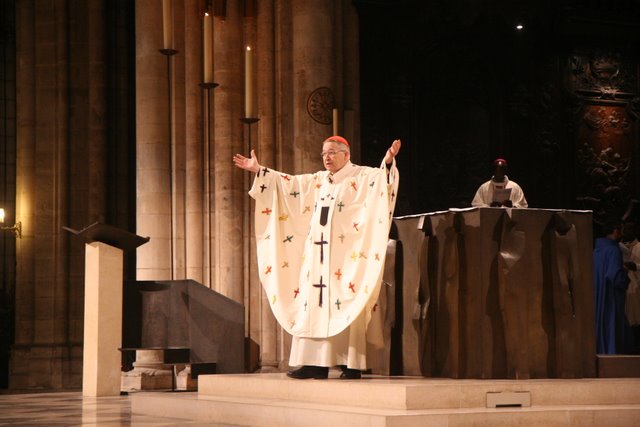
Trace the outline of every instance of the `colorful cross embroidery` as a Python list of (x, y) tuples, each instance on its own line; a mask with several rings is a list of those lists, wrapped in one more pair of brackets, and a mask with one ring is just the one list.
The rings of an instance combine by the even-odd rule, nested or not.
[(294, 290), (294, 299), (297, 298), (298, 295), (300, 291), (299, 292), (299, 288), (298, 288)]
[(270, 234), (268, 235), (263, 239), (266, 240), (270, 240), (270, 236), (271, 238)]
[(358, 254), (354, 251), (353, 253), (352, 251), (351, 257), (352, 261), (356, 261), (358, 257)]
[(272, 300), (272, 304), (275, 304), (276, 300), (276, 295), (273, 295)]
[(359, 231), (358, 227), (359, 223), (353, 223), (353, 228), (357, 231)]
[(364, 252), (361, 251), (359, 254), (359, 258), (361, 258), (368, 259)]
[(319, 307), (322, 307), (323, 303), (323, 294), (322, 289), (327, 286), (324, 283), (323, 285), (322, 275), (320, 278), (320, 283), (318, 284), (314, 284), (311, 286), (318, 288), (319, 288)]
[(288, 218), (288, 214), (282, 214), (284, 215), (280, 215), (279, 218), (280, 221), (286, 221)]
[(290, 181), (290, 177), (288, 175), (282, 174), (281, 173), (281, 177), (285, 179), (286, 181)]
[(267, 215), (271, 215), (269, 214), (273, 211), (272, 210), (268, 208), (264, 208), (266, 209), (261, 212), (262, 213)]
[(310, 208), (311, 210), (310, 206), (305, 206), (305, 208), (303, 212), (304, 213), (310, 212)]
[(344, 234), (340, 234), (338, 237), (341, 241), (342, 244), (343, 242), (345, 237)]
[(291, 195), (295, 198), (297, 198), (297, 195), (301, 194), (300, 193), (296, 191), (292, 192), (289, 194)]
[(340, 310), (340, 307), (341, 303), (339, 299), (337, 299), (335, 303), (335, 306), (336, 304), (338, 310)]
[(283, 243), (290, 242), (288, 243), (292, 243), (292, 240), (294, 236), (292, 235), (287, 235), (285, 239), (284, 238)]
[(321, 252), (320, 253), (320, 262), (322, 265), (323, 261), (323, 249), (325, 244), (328, 244), (328, 241), (325, 241), (323, 238), (323, 233), (321, 233), (321, 240), (317, 242), (313, 242), (315, 243), (313, 244), (320, 245)]
[(294, 320), (292, 320), (288, 323), (290, 323), (290, 328), (292, 328), (296, 325), (296, 321)]
[(285, 260), (281, 268), (287, 268), (289, 267), (289, 263), (286, 261)]
[(375, 259), (376, 261), (380, 261), (379, 253), (375, 253)]
[(351, 282), (349, 282), (349, 288), (354, 294), (355, 292), (355, 283)]
[(263, 175), (264, 176), (271, 171), (267, 170), (269, 169), (265, 167), (262, 169)]
[(356, 181), (354, 181), (352, 180), (350, 184), (350, 186), (354, 189), (352, 190), (357, 191), (357, 185)]
[(272, 266), (267, 266), (265, 272), (265, 274), (270, 274), (272, 270)]
[(336, 275), (338, 280), (340, 280), (342, 275), (340, 267), (334, 274)]
[(260, 185), (261, 191), (261, 193), (268, 187), (263, 184)]
[(339, 209), (339, 212), (341, 212), (343, 207), (345, 206), (343, 202), (341, 200), (337, 205)]
[(315, 185), (317, 186), (316, 187), (317, 189), (321, 188), (321, 184), (319, 183)]

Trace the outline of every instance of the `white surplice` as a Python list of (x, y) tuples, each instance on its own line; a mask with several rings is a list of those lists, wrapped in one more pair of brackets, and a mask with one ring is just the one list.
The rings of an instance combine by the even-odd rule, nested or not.
[(513, 207), (520, 208), (528, 208), (528, 203), (521, 188), (516, 182), (509, 180), (506, 175), (503, 182), (496, 182), (492, 180), (487, 181), (479, 187), (472, 201), (471, 205), (475, 207), (489, 207), (494, 200), (494, 189), (502, 190), (506, 189), (510, 191), (509, 199), (512, 201)]

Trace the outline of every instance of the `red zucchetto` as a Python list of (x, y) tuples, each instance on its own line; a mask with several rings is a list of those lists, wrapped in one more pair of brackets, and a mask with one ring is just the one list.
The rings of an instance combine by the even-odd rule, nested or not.
[(334, 142), (343, 144), (348, 146), (349, 148), (350, 146), (350, 145), (348, 141), (343, 137), (339, 136), (335, 135), (337, 136), (332, 136), (326, 139), (323, 143), (326, 142)]

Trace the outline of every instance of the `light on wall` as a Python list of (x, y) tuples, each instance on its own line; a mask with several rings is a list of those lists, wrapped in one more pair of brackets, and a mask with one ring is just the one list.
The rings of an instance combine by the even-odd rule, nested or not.
[(5, 226), (3, 225), (5, 220), (5, 212), (3, 208), (0, 208), (0, 225), (1, 223), (0, 228), (2, 230), (7, 230), (12, 232), (16, 237), (21, 238), (22, 236), (22, 226), (20, 221), (16, 222), (13, 226)]

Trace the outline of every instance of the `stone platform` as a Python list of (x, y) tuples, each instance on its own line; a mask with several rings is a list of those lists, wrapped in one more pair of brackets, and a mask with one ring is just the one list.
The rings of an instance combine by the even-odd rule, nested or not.
[(637, 425), (640, 415), (640, 378), (587, 379), (566, 380), (558, 379), (520, 380), (456, 380), (439, 378), (366, 376), (361, 380), (338, 380), (336, 371), (331, 371), (329, 380), (295, 380), (287, 378), (285, 374), (250, 374), (208, 375), (199, 377), (198, 392), (176, 393), (143, 392), (131, 394), (132, 413), (177, 418), (228, 425), (263, 426), (495, 426), (603, 426), (612, 427)]

